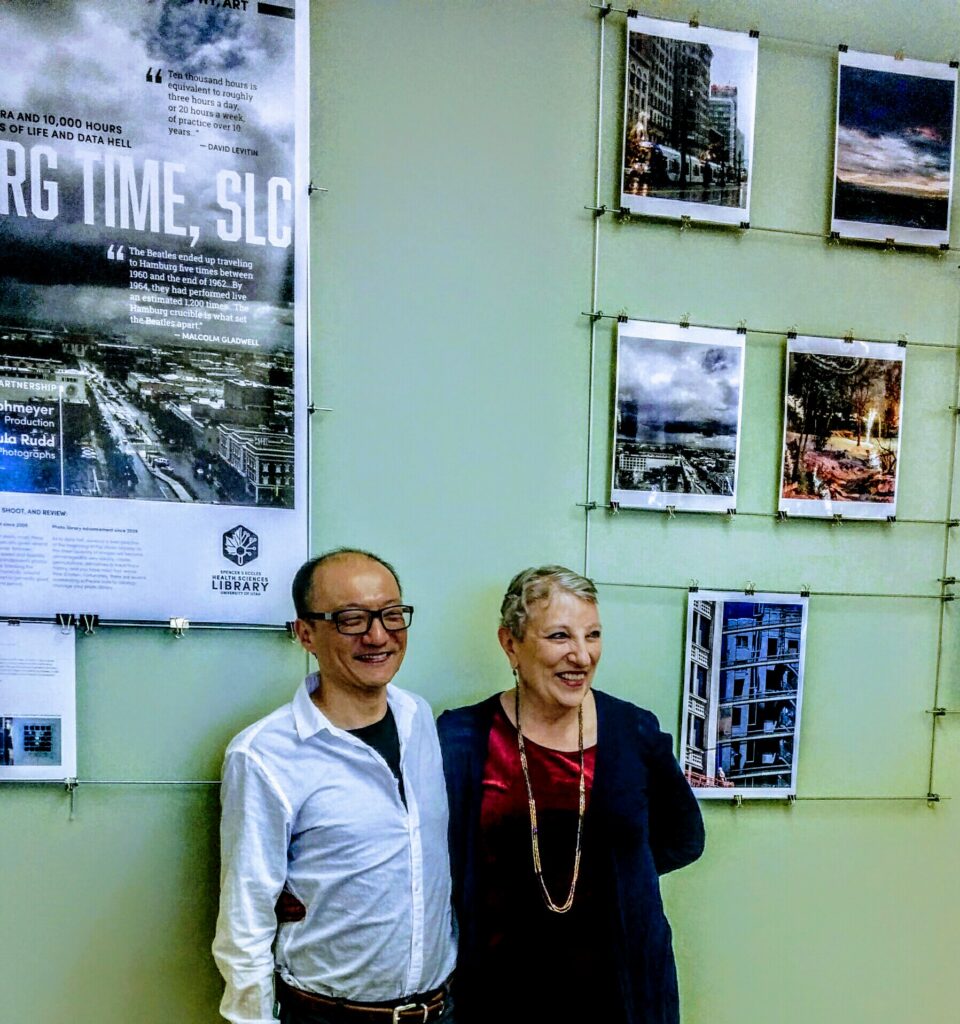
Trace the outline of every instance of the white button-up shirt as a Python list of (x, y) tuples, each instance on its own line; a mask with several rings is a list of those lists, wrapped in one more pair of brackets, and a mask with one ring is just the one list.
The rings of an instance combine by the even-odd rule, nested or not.
[[(224, 761), (222, 792), (220, 910), (213, 952), (226, 985), (220, 1013), (230, 1022), (272, 1023), (274, 966), (292, 986), (330, 996), (366, 1002), (396, 1000), (440, 986), (453, 970), (456, 952), (450, 900), (450, 877), (447, 838), (448, 809), (439, 746), (432, 714), (424, 699), (390, 685), (386, 697), (397, 721), (406, 807), (390, 767), (370, 745), (332, 724), (309, 698), (319, 679), (313, 674), (299, 687), (293, 701), (243, 731), (229, 744)], [(306, 906), (306, 918), (277, 927), (274, 904), (284, 886)]]

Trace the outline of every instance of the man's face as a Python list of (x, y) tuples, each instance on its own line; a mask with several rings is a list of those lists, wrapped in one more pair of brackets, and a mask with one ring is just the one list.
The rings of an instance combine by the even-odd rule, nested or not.
[[(323, 687), (366, 692), (380, 690), (390, 682), (400, 667), (406, 650), (407, 631), (387, 631), (380, 620), (375, 619), (367, 633), (356, 635), (340, 634), (333, 622), (296, 619), (296, 632), (302, 646), (316, 658)], [(379, 610), (402, 602), (399, 588), (392, 574), (382, 565), (364, 556), (350, 554), (332, 557), (314, 570), (308, 600), (310, 611), (334, 612), (350, 609)]]

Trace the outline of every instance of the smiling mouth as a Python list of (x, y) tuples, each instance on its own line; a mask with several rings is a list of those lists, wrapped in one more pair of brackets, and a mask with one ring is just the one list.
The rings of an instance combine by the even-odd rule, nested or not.
[(568, 686), (578, 685), (582, 683), (586, 680), (587, 676), (586, 672), (568, 672), (566, 673), (558, 673), (558, 678)]
[(357, 655), (356, 660), (369, 664), (375, 665), (385, 663), (388, 659), (392, 657), (394, 652), (381, 652), (374, 654)]

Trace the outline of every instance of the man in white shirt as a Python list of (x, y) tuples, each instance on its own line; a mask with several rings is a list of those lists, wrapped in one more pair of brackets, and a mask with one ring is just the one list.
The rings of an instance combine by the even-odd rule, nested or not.
[[(367, 552), (341, 548), (301, 566), (293, 585), (297, 638), (318, 664), (290, 702), (240, 733), (227, 747), (222, 786), (220, 910), (213, 952), (226, 984), (220, 1013), (233, 1024), (269, 1024), (277, 998), (283, 1024), (453, 1024), (446, 983), (454, 967), (456, 949), (451, 911), (446, 798), (441, 759), (432, 713), (423, 698), (390, 685), (403, 660), (413, 608), (402, 603), (400, 584), (390, 564)], [(274, 908), (280, 894), (304, 907), (302, 918), (277, 925)]]

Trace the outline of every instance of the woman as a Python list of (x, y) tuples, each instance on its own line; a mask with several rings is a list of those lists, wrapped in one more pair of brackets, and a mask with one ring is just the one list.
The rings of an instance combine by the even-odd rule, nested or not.
[(658, 876), (694, 861), (702, 853), (704, 834), (698, 805), (673, 755), (671, 740), (650, 712), (591, 688), (602, 645), (596, 589), (590, 580), (558, 565), (524, 570), (513, 579), (503, 600), (498, 638), (514, 673), (515, 687), (477, 704), (444, 713), (438, 723), (450, 804), (450, 834), (454, 900), (460, 927), (460, 952), (454, 986), (459, 1021), (602, 1024), (676, 1024), (679, 1020), (677, 985), (670, 930), (661, 905)]

